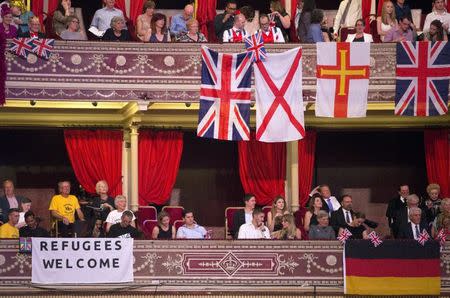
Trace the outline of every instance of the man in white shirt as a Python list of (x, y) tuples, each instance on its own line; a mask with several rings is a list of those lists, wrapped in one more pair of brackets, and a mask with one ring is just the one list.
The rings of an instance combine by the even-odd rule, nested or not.
[(194, 216), (192, 211), (185, 210), (184, 212), (183, 210), (183, 219), (185, 223), (185, 224), (178, 229), (176, 236), (177, 239), (204, 239), (206, 236), (207, 232), (205, 228), (195, 223), (195, 221)]
[(115, 3), (115, 0), (104, 0), (105, 5), (103, 8), (96, 11), (93, 18), (91, 24), (91, 28), (88, 30), (100, 37), (103, 36), (104, 32), (111, 27), (111, 21), (113, 17), (118, 16), (124, 19), (124, 15), (121, 10), (114, 7)]
[(270, 21), (268, 16), (264, 14), (262, 14), (259, 19), (260, 28), (262, 29), (258, 30), (262, 33), (263, 37), (264, 43), (284, 43), (285, 41), (283, 34), (280, 28), (276, 27), (271, 27), (270, 25)]
[(354, 27), (357, 20), (362, 18), (362, 0), (343, 0), (340, 4), (338, 11), (336, 15), (333, 28), (335, 34), (338, 34), (340, 27)]
[(321, 185), (320, 185), (318, 190), (322, 197), (325, 203), (324, 205), (324, 209), (329, 212), (330, 216), (333, 211), (337, 211), (341, 206), (341, 205), (334, 195), (332, 197), (330, 189), (328, 185), (323, 184)]
[(244, 14), (240, 14), (234, 17), (234, 24), (232, 28), (225, 31), (223, 35), (223, 42), (235, 43), (239, 43), (244, 41), (244, 39), (247, 34), (244, 28), (245, 26), (246, 20)]
[(450, 14), (446, 11), (445, 4), (444, 0), (433, 0), (434, 6), (434, 8), (432, 12), (427, 15), (424, 23), (423, 32), (425, 33), (429, 31), (430, 29), (431, 22), (435, 20), (439, 20), (442, 24), (445, 31), (445, 33), (449, 33), (450, 25)]
[(260, 209), (254, 209), (252, 216), (252, 222), (241, 225), (239, 230), (238, 239), (270, 239), (270, 235), (269, 230), (264, 224), (264, 216), (265, 218), (264, 212)]

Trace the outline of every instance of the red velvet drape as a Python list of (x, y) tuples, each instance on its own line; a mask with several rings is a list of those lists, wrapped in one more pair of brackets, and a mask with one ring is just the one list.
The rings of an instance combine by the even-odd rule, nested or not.
[(450, 160), (449, 129), (442, 129), (440, 130), (425, 130), (424, 135), (425, 157), (426, 161), (427, 173), (429, 183), (436, 183), (440, 185), (441, 191), (441, 197), (450, 197)]
[(286, 178), (286, 143), (264, 143), (255, 140), (255, 134), (252, 133), (250, 141), (242, 141), (238, 142), (239, 168), (240, 179), (245, 193), (251, 193), (255, 195), (258, 205), (270, 205), (275, 197), (280, 195), (284, 197), (285, 193), (285, 187), (284, 182)]
[(109, 195), (114, 196), (122, 193), (122, 144), (123, 134), (121, 131), (111, 130), (65, 130), (64, 133), (66, 147), (74, 171), (77, 179), (86, 191), (90, 193), (96, 193), (95, 188), (96, 183), (101, 180), (106, 180), (109, 187)]
[(43, 22), (44, 2), (43, 0), (42, 0), (32, 0), (31, 5), (31, 9), (34, 15), (39, 17), (42, 26)]
[(200, 32), (204, 34), (210, 42), (214, 42), (215, 38), (213, 22), (216, 15), (216, 10), (217, 0), (198, 0), (197, 4), (196, 13), (196, 17), (199, 23), (199, 27)]
[(308, 201), (309, 194), (311, 190), (314, 170), (315, 153), (316, 141), (316, 131), (307, 131), (306, 135), (303, 139), (298, 142), (298, 155), (299, 177), (299, 206), (305, 207)]
[(372, 1), (370, 0), (362, 0), (362, 18), (365, 22), (366, 23), (365, 30), (363, 30), (367, 33), (370, 33), (370, 19), (371, 7)]
[(139, 162), (139, 172), (138, 176), (139, 192), (139, 205), (149, 205), (150, 202), (159, 205), (164, 204), (169, 198), (177, 176), (183, 147), (183, 133), (178, 131), (161, 131), (157, 132), (144, 130), (139, 133), (139, 154), (138, 158)]
[[(116, 0), (115, 3), (115, 7), (121, 10), (122, 10), (123, 13), (127, 18), (126, 13), (127, 15), (126, 6), (125, 0)], [(131, 2), (135, 1), (139, 1), (137, 0), (132, 0)]]
[(134, 25), (136, 25), (136, 20), (139, 15), (142, 14), (143, 4), (144, 4), (144, 0), (132, 0), (130, 3), (130, 14), (129, 18)]
[(59, 0), (49, 0), (48, 3), (48, 9), (47, 13), (50, 15), (54, 15), (53, 14), (56, 9), (58, 5)]
[(379, 0), (377, 10), (377, 16), (381, 16), (382, 12), (382, 8), (383, 6), (384, 0)]

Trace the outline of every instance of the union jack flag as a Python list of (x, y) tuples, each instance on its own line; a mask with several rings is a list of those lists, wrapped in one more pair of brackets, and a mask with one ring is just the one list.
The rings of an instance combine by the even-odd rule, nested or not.
[(199, 122), (197, 132), (197, 136), (225, 140), (249, 140), (250, 135), (249, 122), (250, 115), (251, 83), (251, 62), (246, 53), (234, 54), (221, 54), (206, 47), (202, 47), (201, 51), (202, 55), (202, 71), (200, 97)]
[(255, 34), (245, 37), (245, 45), (249, 56), (253, 62), (263, 61), (267, 58), (267, 54), (264, 45), (264, 41), (263, 37), (262, 32), (256, 32)]
[(445, 245), (446, 239), (447, 236), (445, 231), (443, 230), (445, 229), (441, 229), (438, 234), (437, 233), (436, 240), (438, 240), (440, 243), (441, 247), (443, 247)]
[(447, 42), (402, 42), (397, 44), (397, 49), (396, 90), (395, 101), (396, 105), (395, 110), (395, 115), (412, 116), (428, 116), (443, 115), (447, 113), (448, 96), (450, 73), (450, 44)]
[(382, 244), (383, 241), (380, 238), (375, 231), (372, 231), (368, 236), (369, 239), (375, 247), (377, 247)]
[(352, 235), (352, 234), (347, 228), (342, 231), (342, 232), (337, 238), (341, 243), (345, 244), (345, 243)]
[(10, 42), (8, 50), (16, 55), (20, 57), (27, 58), (28, 54), (33, 51), (33, 50), (35, 46), (33, 43), (33, 38), (13, 38), (11, 44)]
[(425, 245), (425, 244), (430, 238), (430, 237), (427, 231), (424, 229), (419, 235), (417, 239), (416, 239), (421, 245)]
[(54, 39), (33, 39), (32, 43), (36, 46), (31, 50), (38, 56), (44, 59), (48, 60), (53, 49), (54, 45)]

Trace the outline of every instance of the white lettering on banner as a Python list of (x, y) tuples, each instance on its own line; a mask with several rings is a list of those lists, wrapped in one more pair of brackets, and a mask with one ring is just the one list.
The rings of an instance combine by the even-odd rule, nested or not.
[(76, 238), (72, 239), (64, 238), (59, 239), (51, 238), (32, 238), (32, 283), (46, 284), (97, 283), (111, 283), (132, 282), (134, 278), (133, 273), (133, 238), (96, 239), (88, 238)]

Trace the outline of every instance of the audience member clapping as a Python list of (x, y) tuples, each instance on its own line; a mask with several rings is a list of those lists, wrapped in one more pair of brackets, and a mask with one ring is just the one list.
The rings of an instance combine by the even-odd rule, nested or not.
[(61, 32), (60, 37), (64, 40), (87, 40), (87, 36), (84, 32), (80, 30), (80, 20), (75, 16), (71, 16), (67, 17), (68, 22), (67, 25), (67, 29)]
[(40, 31), (41, 27), (41, 24), (39, 18), (36, 16), (32, 16), (34, 17), (31, 17), (28, 24), (29, 24), (29, 31), (25, 32), (20, 32), (18, 35), (18, 37), (29, 38), (39, 38), (41, 39), (46, 37), (45, 34)]
[(333, 229), (329, 224), (329, 219), (328, 212), (324, 211), (325, 210), (320, 210), (317, 215), (317, 224), (313, 225), (310, 226), (308, 237), (311, 240), (332, 240), (336, 239), (335, 231)]
[(373, 42), (372, 34), (364, 33), (365, 25), (365, 21), (362, 19), (358, 19), (355, 24), (356, 33), (354, 34), (348, 34), (346, 41), (347, 42)]
[(32, 211), (29, 211), (24, 214), (26, 225), (24, 226), (19, 229), (19, 233), (20, 237), (48, 237), (50, 236), (47, 230), (44, 229), (40, 227), (37, 219), (35, 215)]
[(131, 39), (128, 30), (125, 29), (125, 21), (123, 17), (118, 16), (114, 16), (111, 20), (111, 28), (107, 29), (105, 33), (102, 38), (102, 40), (107, 41), (130, 41)]
[(289, 14), (287, 13), (280, 0), (271, 0), (270, 3), (270, 10), (271, 12), (269, 16), (274, 25), (282, 30), (285, 41), (289, 41), (289, 30), (291, 23)]
[(176, 40), (179, 42), (197, 42), (201, 43), (203, 42), (207, 42), (207, 40), (205, 36), (200, 32), (199, 31), (199, 23), (198, 21), (194, 19), (190, 19), (190, 20), (186, 22), (187, 29), (188, 31), (179, 35), (178, 39)]
[[(115, 199), (115, 204), (116, 210), (111, 211), (108, 215), (105, 221), (106, 223), (106, 233), (108, 233), (111, 226), (121, 221), (122, 214), (126, 211), (127, 204), (127, 200), (125, 196), (121, 195), (117, 195)], [(135, 222), (136, 217), (135, 219), (134, 213), (132, 218), (131, 225), (131, 226), (136, 227)]]
[(391, 29), (396, 27), (398, 23), (396, 17), (395, 10), (393, 2), (386, 0), (385, 2), (384, 0), (382, 7), (381, 16), (377, 16), (377, 32), (379, 35), (381, 40), (384, 41), (385, 36)]
[(4, 33), (6, 38), (16, 38), (18, 33), (17, 34), (17, 29), (13, 24), (12, 26), (13, 20), (13, 18), (11, 10), (6, 4), (3, 4), (1, 8), (2, 25), (0, 27), (0, 32)]
[(186, 22), (193, 18), (194, 10), (194, 6), (190, 4), (187, 5), (186, 5), (182, 14), (178, 14), (172, 17), (171, 22), (170, 31), (174, 36), (178, 36), (188, 31)]
[(284, 240), (301, 240), (302, 237), (301, 232), (296, 226), (295, 223), (295, 219), (293, 215), (289, 214), (284, 214), (281, 218), (281, 220), (282, 228), (279, 230), (272, 233), (272, 237), (273, 239)]
[(142, 14), (137, 17), (136, 22), (136, 30), (138, 39), (142, 41), (145, 41), (145, 37), (147, 33), (151, 34), (151, 22), (156, 6), (155, 2), (152, 0), (148, 0), (144, 3), (143, 8), (143, 10)]
[(152, 239), (175, 239), (176, 235), (176, 230), (174, 226), (170, 224), (170, 216), (167, 212), (163, 211), (161, 211), (158, 215), (158, 225), (153, 228), (152, 235)]
[(433, 20), (430, 25), (428, 31), (424, 33), (424, 40), (431, 41), (431, 42), (440, 41), (446, 41), (448, 40), (448, 36), (440, 20)]
[(167, 26), (167, 18), (164, 14), (158, 13), (157, 13), (153, 15), (151, 22), (151, 30), (146, 33), (145, 40), (152, 43), (156, 43), (169, 42), (171, 41), (169, 31), (168, 33)]
[(184, 225), (179, 228), (177, 232), (176, 237), (178, 239), (203, 239), (206, 237), (207, 233), (206, 229), (195, 222), (193, 211), (185, 210), (184, 209), (183, 214)]
[(304, 223), (304, 230), (309, 232), (310, 226), (319, 224), (318, 223), (318, 217), (317, 217), (319, 213), (322, 209), (323, 207), (323, 203), (321, 195), (317, 193), (313, 195), (308, 204), (308, 210), (305, 214)]
[(60, 36), (62, 32), (66, 29), (68, 24), (71, 19), (69, 19), (69, 17), (74, 15), (74, 10), (71, 6), (71, 0), (59, 0), (58, 6), (53, 15), (53, 29), (56, 35)]
[(112, 18), (116, 16), (119, 17), (124, 18), (124, 14), (121, 10), (114, 7), (115, 3), (115, 0), (104, 0), (105, 5), (103, 8), (96, 11), (92, 20), (90, 29), (88, 30), (98, 37), (102, 37), (106, 30), (110, 28), (111, 24)]
[(271, 232), (280, 231), (283, 227), (281, 222), (283, 215), (288, 214), (290, 214), (289, 213), (287, 209), (286, 202), (284, 198), (280, 196), (278, 196), (273, 201), (271, 210), (267, 213), (267, 224)]

